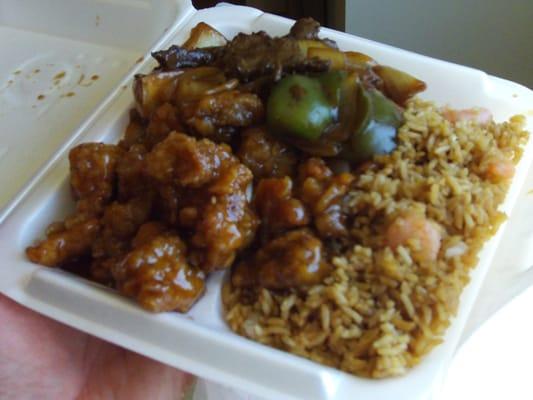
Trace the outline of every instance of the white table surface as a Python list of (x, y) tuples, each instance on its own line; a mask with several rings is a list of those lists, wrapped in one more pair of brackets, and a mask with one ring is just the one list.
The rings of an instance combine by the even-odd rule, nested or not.
[(528, 289), (500, 310), (476, 331), (463, 345), (458, 351), (450, 368), (441, 392), (436, 395), (435, 400), (490, 400), (494, 399), (515, 400), (533, 400), (533, 287)]

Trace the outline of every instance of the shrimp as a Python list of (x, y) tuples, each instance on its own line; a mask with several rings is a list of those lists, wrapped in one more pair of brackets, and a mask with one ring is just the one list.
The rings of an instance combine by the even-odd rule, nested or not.
[(486, 168), (485, 173), (485, 177), (494, 183), (498, 183), (502, 181), (510, 179), (514, 176), (515, 168), (514, 164), (510, 160), (502, 158), (497, 158), (499, 159), (494, 159), (488, 162)]
[(394, 250), (400, 245), (409, 247), (411, 250), (411, 255), (414, 260), (421, 263), (435, 261), (441, 246), (441, 242), (442, 236), (438, 224), (422, 215), (410, 212), (396, 218), (388, 227), (386, 233), (386, 244)]
[(463, 121), (472, 121), (480, 125), (484, 126), (488, 125), (492, 121), (493, 117), (491, 113), (488, 109), (482, 108), (474, 108), (458, 110), (448, 108), (444, 108), (442, 112), (443, 117), (452, 123)]

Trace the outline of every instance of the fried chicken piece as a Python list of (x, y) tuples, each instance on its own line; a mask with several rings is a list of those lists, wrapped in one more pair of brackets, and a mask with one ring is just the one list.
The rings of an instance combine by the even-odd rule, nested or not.
[(299, 229), (284, 234), (274, 239), (262, 247), (251, 257), (241, 262), (233, 271), (231, 279), (234, 286), (239, 287), (252, 287), (257, 286), (269, 289), (285, 289), (309, 286), (320, 283), (330, 272), (330, 266), (326, 261), (322, 241), (315, 236), (307, 229)]
[(151, 117), (148, 125), (146, 129), (146, 135), (143, 144), (148, 149), (152, 149), (157, 144), (166, 139), (171, 132), (176, 130), (180, 131), (183, 130), (183, 125), (177, 107), (169, 103), (164, 103), (156, 108)]
[(110, 201), (113, 195), (116, 177), (116, 166), (124, 151), (118, 146), (99, 143), (84, 143), (73, 148), (69, 153), (70, 169), (71, 176), (70, 181), (72, 192), (75, 198), (78, 202), (77, 207), (78, 213), (87, 213), (93, 215), (98, 215), (103, 211), (103, 207)]
[(140, 144), (136, 144), (131, 146), (127, 152), (119, 159), (116, 169), (118, 179), (117, 198), (121, 201), (127, 201), (130, 199), (137, 197), (142, 197), (152, 190), (152, 189), (144, 174), (145, 156), (146, 158), (147, 151), (144, 145)]
[(315, 158), (311, 158), (299, 166), (299, 175), (298, 196), (309, 208), (313, 216), (313, 222), (319, 234), (322, 238), (335, 237), (340, 237), (347, 234), (346, 221), (346, 216), (343, 210), (343, 200), (349, 189), (350, 185), (354, 178), (351, 174), (346, 172), (334, 175), (322, 159)]
[(180, 226), (191, 230), (191, 262), (208, 272), (229, 267), (235, 258), (238, 251), (249, 245), (253, 238), (259, 222), (250, 205), (246, 190), (252, 179), (250, 171), (233, 157), (224, 163), (216, 177), (213, 181), (201, 188), (185, 192), (181, 199), (183, 205), (179, 213), (179, 222)]
[(51, 267), (59, 267), (91, 253), (91, 247), (100, 232), (100, 224), (98, 219), (86, 215), (78, 216), (65, 223), (55, 224), (49, 231), (46, 238), (37, 244), (26, 249), (27, 256), (32, 262)]
[(183, 116), (186, 123), (197, 135), (215, 140), (219, 139), (228, 140), (223, 136), (226, 131), (232, 132), (237, 128), (241, 128), (260, 123), (264, 117), (264, 108), (260, 98), (254, 94), (250, 93), (244, 93), (237, 90), (229, 90), (211, 94), (209, 94), (200, 99), (194, 106), (186, 109)]
[(194, 234), (190, 240), (193, 248), (191, 258), (193, 262), (207, 272), (227, 268), (233, 263), (238, 251), (249, 245), (254, 236), (258, 223), (257, 217), (249, 207), (244, 192), (220, 196), (214, 203), (208, 203), (199, 213), (199, 217), (194, 227)]
[(205, 289), (205, 274), (200, 270), (190, 266), (186, 260), (186, 246), (177, 236), (161, 235), (154, 238), (131, 251), (121, 262), (115, 265), (112, 272), (117, 284), (118, 290), (123, 294), (134, 299), (145, 309), (154, 312), (174, 311), (187, 312), (190, 308), (201, 296)]
[(282, 178), (274, 178), (262, 179), (257, 185), (254, 202), (257, 212), (261, 219), (263, 225), (270, 233), (277, 232), (292, 228), (306, 226), (310, 221), (310, 217), (302, 201), (294, 197), (292, 180), (288, 177)]
[(139, 228), (149, 217), (152, 205), (152, 199), (150, 195), (133, 199), (126, 203), (122, 203), (114, 202), (106, 207), (101, 222), (101, 230), (99, 236), (92, 242), (92, 253), (93, 261), (90, 269), (91, 277), (97, 281), (106, 284), (112, 283), (111, 269), (115, 263), (119, 261), (131, 248), (130, 243)]
[(242, 162), (251, 170), (256, 180), (263, 178), (279, 178), (293, 175), (297, 160), (295, 152), (291, 148), (268, 133), (264, 127), (253, 127), (243, 131), (240, 147), (237, 155)]
[(229, 146), (222, 144), (216, 144), (206, 139), (198, 140), (181, 133), (174, 132), (166, 139), (155, 147), (146, 160), (146, 173), (159, 184), (160, 197), (163, 197), (164, 214), (172, 219), (163, 222), (185, 228), (190, 232), (191, 262), (207, 272), (228, 267), (234, 259), (237, 252), (249, 244), (255, 232), (258, 222), (246, 194), (248, 187), (252, 180), (252, 173), (231, 152)]
[(94, 242), (92, 250), (92, 254), (94, 258), (110, 257), (118, 256), (129, 250), (131, 240), (137, 232), (140, 226), (148, 220), (151, 209), (151, 198), (148, 196), (144, 198), (137, 198), (125, 203), (114, 202), (106, 207), (101, 222), (102, 229), (101, 234)]
[(134, 248), (139, 247), (147, 243), (156, 237), (164, 233), (167, 229), (165, 225), (160, 222), (156, 221), (149, 221), (140, 226), (140, 227), (132, 241), (130, 245)]
[(229, 147), (222, 145), (218, 145), (208, 140), (198, 140), (183, 133), (173, 132), (168, 138), (156, 146), (148, 155), (146, 159), (146, 173), (160, 183), (167, 185), (172, 184), (184, 187), (199, 187), (213, 180), (218, 174), (221, 164), (226, 160), (232, 156)]
[[(118, 229), (125, 235), (121, 238), (114, 236), (112, 231), (107, 230), (108, 235), (111, 233), (109, 245), (104, 241), (94, 241), (100, 246), (101, 258), (94, 258), (90, 266), (90, 278), (100, 283), (114, 287), (115, 283), (112, 272), (123, 260), (126, 254), (132, 249), (137, 248), (147, 243), (156, 237), (166, 232), (167, 228), (162, 224), (156, 221), (150, 221), (145, 223), (140, 226), (130, 244), (128, 239), (131, 237), (132, 228), (131, 223), (125, 223), (123, 227)], [(93, 244), (93, 252), (97, 250)], [(112, 248), (109, 251), (108, 247)]]

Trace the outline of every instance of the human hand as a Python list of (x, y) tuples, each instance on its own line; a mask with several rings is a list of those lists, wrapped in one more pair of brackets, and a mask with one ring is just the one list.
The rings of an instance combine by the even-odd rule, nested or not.
[(153, 399), (165, 399), (182, 400), (193, 380), (193, 376), (98, 339), (49, 319), (21, 306), (0, 294), (0, 398), (5, 400), (14, 399), (74, 399), (79, 400), (92, 399), (118, 400)]

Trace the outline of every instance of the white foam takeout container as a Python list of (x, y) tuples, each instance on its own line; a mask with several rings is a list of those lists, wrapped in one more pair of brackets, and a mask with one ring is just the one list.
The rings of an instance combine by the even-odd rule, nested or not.
[[(402, 377), (382, 380), (362, 379), (250, 341), (231, 332), (223, 321), (220, 296), (222, 272), (209, 277), (206, 295), (185, 315), (175, 313), (151, 314), (111, 290), (61, 271), (34, 265), (25, 259), (24, 249), (43, 233), (48, 224), (67, 215), (73, 208), (68, 185), (68, 150), (77, 143), (89, 141), (116, 143), (123, 133), (133, 101), (131, 86), (133, 74), (151, 70), (155, 64), (149, 57), (149, 52), (185, 41), (191, 28), (203, 20), (229, 37), (237, 33), (264, 30), (273, 35), (286, 34), (293, 21), (245, 7), (228, 6), (196, 11), (187, 0), (0, 0), (0, 46), (3, 50), (0, 66), (0, 274), (0, 291), (20, 303), (54, 319), (153, 358), (212, 380), (271, 399), (426, 399), (438, 388), (443, 375), (460, 341), (500, 305), (531, 283), (530, 265), (533, 259), (533, 231), (527, 217), (533, 210), (528, 190), (533, 186), (533, 140), (529, 143), (504, 206), (510, 218), (483, 250), (479, 264), (462, 296), (459, 311), (444, 340), (421, 364)], [(489, 108), (499, 122), (516, 113), (524, 113), (528, 120), (528, 130), (533, 132), (533, 92), (523, 86), (488, 75), (480, 71), (426, 57), (339, 32), (323, 29), (321, 34), (337, 41), (341, 48), (367, 53), (382, 63), (407, 71), (427, 82), (429, 88), (422, 97), (458, 108), (480, 106)]]

